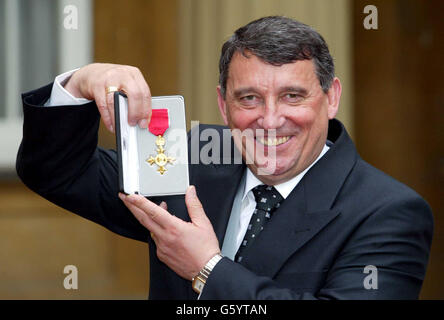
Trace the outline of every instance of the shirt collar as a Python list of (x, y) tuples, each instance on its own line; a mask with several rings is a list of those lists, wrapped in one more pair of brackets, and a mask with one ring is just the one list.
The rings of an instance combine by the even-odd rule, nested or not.
[[(299, 174), (291, 179), (283, 183), (274, 186), (285, 200), (291, 192), (297, 185), (303, 177), (314, 164), (329, 150), (329, 146), (325, 145), (324, 146), (320, 154), (314, 162), (303, 171)], [(263, 184), (252, 172), (247, 166), (246, 179), (245, 186), (243, 195), (241, 200), (243, 201), (250, 190), (259, 185)]]

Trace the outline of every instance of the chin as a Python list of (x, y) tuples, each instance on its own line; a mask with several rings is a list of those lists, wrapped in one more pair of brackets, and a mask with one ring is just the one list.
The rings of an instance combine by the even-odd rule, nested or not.
[(288, 164), (276, 163), (276, 161), (266, 161), (265, 165), (256, 166), (256, 174), (259, 175), (266, 177), (268, 179), (275, 180), (279, 180), (285, 177), (290, 171), (292, 167)]

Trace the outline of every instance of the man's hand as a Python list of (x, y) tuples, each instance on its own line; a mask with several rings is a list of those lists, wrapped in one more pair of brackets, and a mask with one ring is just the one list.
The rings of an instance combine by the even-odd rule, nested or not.
[(106, 93), (106, 88), (110, 86), (114, 86), (126, 92), (129, 104), (128, 119), (129, 124), (133, 126), (138, 123), (141, 128), (147, 128), (151, 114), (151, 95), (149, 87), (139, 69), (135, 67), (122, 65), (95, 63), (83, 67), (74, 73), (65, 85), (65, 89), (74, 96), (80, 98), (85, 98), (91, 100), (95, 100), (105, 126), (113, 133), (115, 127), (114, 110), (114, 102), (113, 93)]
[(148, 229), (157, 246), (157, 257), (179, 275), (184, 278), (190, 280), (199, 273), (199, 272), (214, 255), (220, 252), (219, 244), (210, 221), (205, 214), (201, 203), (197, 196), (194, 186), (190, 186), (186, 193), (185, 200), (191, 222), (186, 222), (172, 215), (168, 211), (164, 201), (158, 206), (144, 197), (139, 195), (132, 195), (126, 196), (120, 192), (119, 197), (142, 225)]

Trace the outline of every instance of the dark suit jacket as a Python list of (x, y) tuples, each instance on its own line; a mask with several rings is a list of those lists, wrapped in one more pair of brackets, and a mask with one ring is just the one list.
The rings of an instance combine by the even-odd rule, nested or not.
[[(241, 263), (236, 263), (225, 257), (215, 267), (202, 293), (201, 299), (413, 299), (418, 297), (427, 266), (433, 230), (433, 218), (429, 207), (423, 199), (412, 190), (376, 169), (361, 159), (342, 124), (335, 119), (329, 123), (328, 139), (334, 143), (329, 150), (309, 171), (276, 212)], [(24, 107), (23, 140), (17, 157), (17, 172), (25, 184), (40, 195), (62, 207), (99, 224), (120, 235), (147, 242), (150, 250), (150, 299), (196, 299), (197, 295), (192, 291), (190, 282), (178, 276), (157, 258), (155, 245), (146, 229), (142, 227), (118, 198), (118, 174), (115, 151), (97, 148), (97, 137), (99, 114), (94, 102), (84, 106), (40, 107), (50, 95), (51, 85), (23, 95)], [(242, 164), (190, 165), (190, 183), (195, 186), (206, 213), (211, 221), (221, 246), (237, 188), (246, 167)], [(189, 222), (183, 195), (152, 199), (157, 202), (166, 200), (170, 212)], [(377, 289), (366, 289), (364, 283), (366, 277), (372, 275), (374, 285), (376, 273), (364, 274), (364, 268), (370, 265), (377, 267)], [(213, 127), (221, 132), (222, 127)]]

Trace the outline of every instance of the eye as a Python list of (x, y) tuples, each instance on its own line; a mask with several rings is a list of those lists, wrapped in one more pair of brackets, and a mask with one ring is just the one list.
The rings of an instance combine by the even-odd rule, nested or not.
[(254, 95), (246, 95), (239, 98), (239, 99), (242, 105), (247, 106), (254, 106), (260, 103), (260, 99), (258, 96)]
[(283, 98), (286, 102), (291, 103), (295, 103), (299, 102), (303, 100), (303, 96), (297, 93), (287, 93), (283, 95)]
[(240, 98), (242, 102), (243, 101), (252, 101), (256, 99), (257, 98), (253, 95), (248, 95)]

